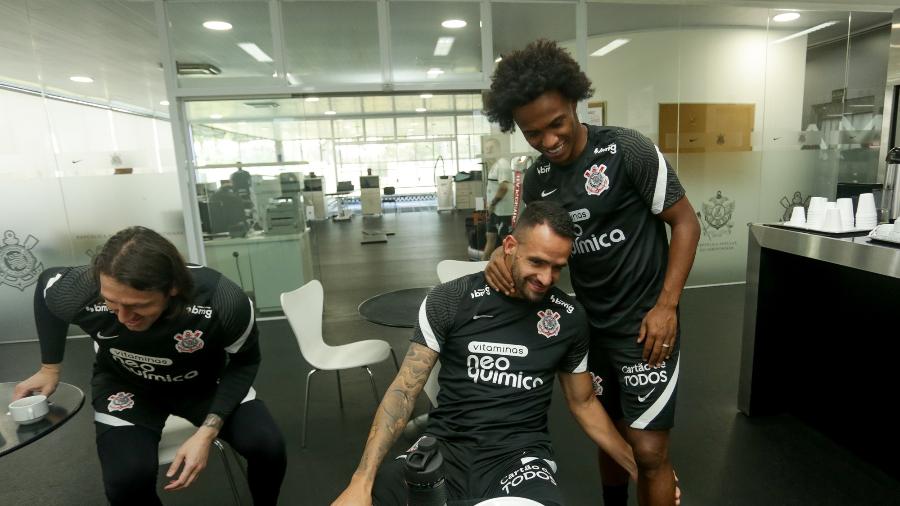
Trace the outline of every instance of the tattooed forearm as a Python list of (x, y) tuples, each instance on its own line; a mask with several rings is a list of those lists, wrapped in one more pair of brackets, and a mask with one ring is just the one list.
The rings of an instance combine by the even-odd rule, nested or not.
[(437, 353), (422, 345), (412, 343), (398, 373), (381, 402), (370, 430), (364, 453), (357, 469), (357, 473), (374, 475), (375, 471), (407, 423), (414, 407), (416, 399), (424, 386), (438, 357)]
[(223, 422), (222, 418), (217, 415), (213, 414), (209, 414), (203, 422), (202, 426), (216, 429), (217, 431), (221, 430), (222, 426), (223, 426)]

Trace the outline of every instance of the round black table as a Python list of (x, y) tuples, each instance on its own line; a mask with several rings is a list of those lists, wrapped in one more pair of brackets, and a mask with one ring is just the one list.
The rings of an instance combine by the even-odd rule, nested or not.
[(415, 327), (420, 306), (426, 295), (434, 287), (419, 287), (396, 290), (380, 294), (363, 301), (358, 308), (359, 314), (365, 319), (374, 323), (387, 326), (409, 328)]
[(0, 383), (0, 429), (0, 456), (19, 449), (48, 434), (69, 420), (82, 407), (84, 399), (84, 393), (77, 387), (60, 381), (56, 390), (49, 398), (49, 412), (43, 420), (32, 424), (21, 425), (12, 420), (8, 412), (8, 406), (12, 399), (14, 388), (17, 382)]

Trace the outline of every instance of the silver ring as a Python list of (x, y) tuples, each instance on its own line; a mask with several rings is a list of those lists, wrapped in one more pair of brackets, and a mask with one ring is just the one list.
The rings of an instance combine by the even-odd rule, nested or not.
[(667, 348), (668, 348), (671, 346), (667, 344), (662, 344), (662, 347)]

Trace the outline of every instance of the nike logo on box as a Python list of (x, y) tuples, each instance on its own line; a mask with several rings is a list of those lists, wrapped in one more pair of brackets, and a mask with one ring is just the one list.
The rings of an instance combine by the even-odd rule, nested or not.
[(98, 340), (99, 339), (102, 340), (115, 338), (119, 337), (118, 335), (108, 336), (103, 336), (99, 331), (96, 336)]
[(655, 388), (653, 388), (653, 389), (643, 396), (638, 395), (638, 401), (640, 402), (644, 402), (655, 390)]
[(474, 315), (472, 319), (475, 320), (483, 318), (492, 318), (495, 316), (493, 315), (486, 314), (482, 314), (480, 315)]
[(558, 188), (549, 191), (543, 191), (541, 192), (541, 196), (544, 197), (548, 196), (552, 194), (558, 190)]

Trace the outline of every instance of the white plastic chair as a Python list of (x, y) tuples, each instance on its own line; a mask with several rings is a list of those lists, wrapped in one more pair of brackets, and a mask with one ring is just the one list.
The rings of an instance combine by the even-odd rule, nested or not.
[(322, 285), (318, 280), (312, 280), (303, 286), (290, 292), (282, 293), (280, 298), (282, 307), (297, 340), (302, 356), (314, 368), (307, 374), (303, 412), (304, 419), (301, 446), (305, 447), (308, 420), (309, 388), (311, 376), (319, 370), (337, 371), (339, 402), (343, 408), (342, 393), (340, 379), (340, 370), (360, 367), (366, 370), (370, 378), (372, 389), (376, 404), (380, 401), (372, 373), (368, 366), (382, 361), (391, 356), (399, 371), (399, 364), (392, 348), (385, 340), (366, 340), (338, 346), (331, 346), (325, 343), (322, 330), (322, 319), (324, 304), (324, 293)]
[[(197, 429), (192, 423), (185, 419), (171, 414), (167, 419), (164, 426), (159, 444), (158, 457), (159, 466), (169, 465), (174, 461), (177, 451), (185, 441), (196, 433)], [(236, 505), (240, 505), (240, 497), (231, 467), (227, 455), (226, 447), (220, 439), (216, 438), (212, 443), (213, 447), (217, 449), (223, 463), (225, 471)]]
[[(454, 260), (441, 260), (437, 266), (437, 274), (440, 282), (444, 283), (463, 276), (484, 271), (489, 262), (487, 261), (478, 261), (474, 262)], [(439, 360), (435, 364), (423, 389), (434, 407), (438, 406), (437, 398), (439, 390), (438, 379), (441, 365)]]

